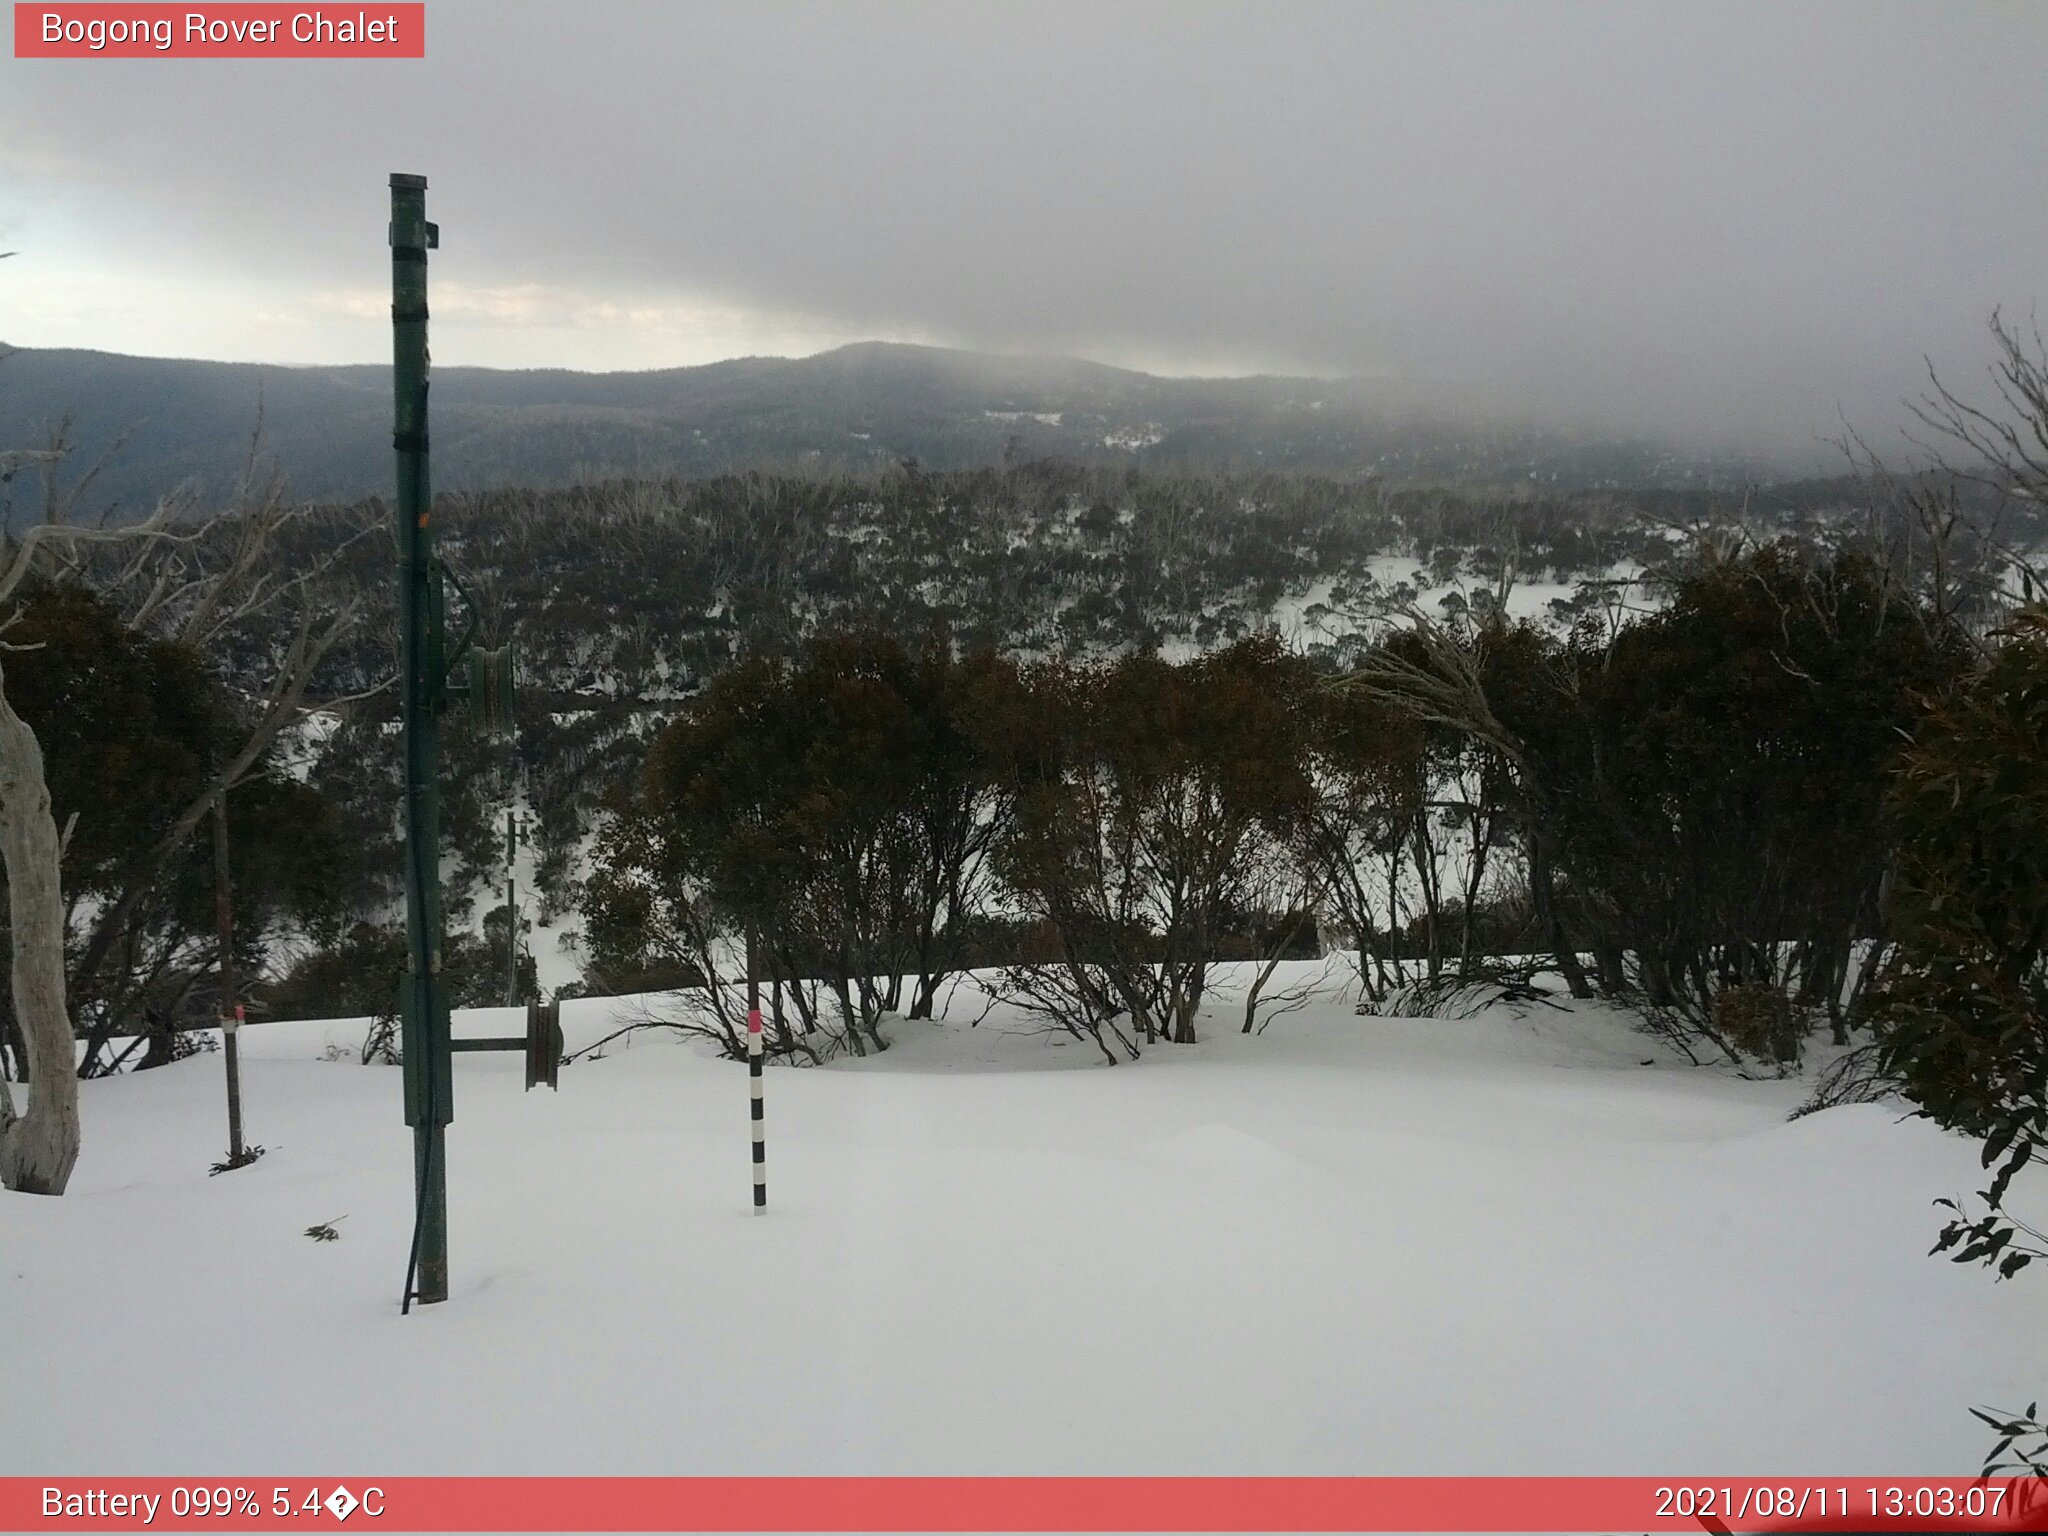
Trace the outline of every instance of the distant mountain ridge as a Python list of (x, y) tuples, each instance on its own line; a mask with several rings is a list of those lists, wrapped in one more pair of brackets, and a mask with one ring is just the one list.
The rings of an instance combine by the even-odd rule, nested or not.
[[(616, 373), (450, 367), (434, 371), (431, 400), (435, 483), (441, 489), (560, 484), (627, 476), (698, 476), (760, 468), (870, 469), (913, 458), (933, 468), (968, 468), (1035, 456), (1163, 469), (1263, 469), (1380, 476), (1396, 484), (1525, 485), (1547, 491), (1770, 479), (1770, 465), (1734, 458), (1704, 458), (1641, 439), (1589, 437), (1476, 422), (1446, 405), (1372, 381), (1266, 377), (1174, 379), (1073, 359), (1002, 356), (872, 341), (800, 359), (746, 358), (678, 369)], [(128, 433), (95, 482), (95, 497), (137, 512), (182, 483), (215, 495), (235, 481), (260, 415), (263, 446), (300, 498), (343, 501), (384, 492), (390, 480), (388, 367), (373, 365), (295, 367), (136, 357), (78, 349), (12, 349), (0, 365), (0, 445), (33, 445), (68, 416), (80, 463), (91, 464)]]

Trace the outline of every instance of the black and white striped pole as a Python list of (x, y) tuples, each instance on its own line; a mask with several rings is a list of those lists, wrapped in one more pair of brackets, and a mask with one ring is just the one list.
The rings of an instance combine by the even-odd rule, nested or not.
[(767, 1201), (763, 1083), (763, 1018), (760, 1006), (758, 975), (755, 963), (755, 941), (750, 931), (747, 946), (748, 998), (747, 1024), (754, 1211), (758, 1213), (765, 1210)]

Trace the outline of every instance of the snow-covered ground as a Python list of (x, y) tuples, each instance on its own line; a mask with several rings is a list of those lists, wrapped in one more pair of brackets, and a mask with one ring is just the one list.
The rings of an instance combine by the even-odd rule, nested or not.
[[(61, 1201), (0, 1194), (0, 1474), (373, 1471), (377, 1473), (1966, 1473), (1987, 1438), (1969, 1404), (2024, 1405), (2048, 1384), (2048, 1317), (2035, 1290), (1923, 1256), (1937, 1225), (1929, 1199), (1980, 1186), (1973, 1147), (1877, 1105), (1785, 1120), (1806, 1087), (1676, 1066), (1613, 1014), (1494, 1010), (1465, 1021), (1361, 1019), (1335, 999), (1243, 1038), (1221, 999), (1206, 1042), (1109, 1068), (1090, 1045), (1018, 1032), (1016, 1019), (893, 1026), (884, 1056), (768, 1075), (769, 1213), (750, 1214), (745, 1068), (645, 1033), (564, 1069), (560, 1094), (522, 1094), (518, 1055), (460, 1055), (450, 1150), (452, 1301), (398, 1315), (412, 1200), (398, 1070), (320, 1059), (325, 1044), (358, 1042), (361, 1023), (271, 1025), (245, 1032), (247, 1126), (269, 1154), (247, 1170), (207, 1177), (224, 1144), (220, 1055), (85, 1085), (86, 1144), (72, 1192)], [(620, 1004), (566, 1005), (572, 1047), (605, 1033)], [(461, 1033), (508, 1033), (509, 1013), (462, 1015)]]

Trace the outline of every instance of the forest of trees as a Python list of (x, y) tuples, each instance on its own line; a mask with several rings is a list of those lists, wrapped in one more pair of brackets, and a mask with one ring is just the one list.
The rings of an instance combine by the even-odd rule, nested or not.
[[(448, 549), (484, 608), (485, 642), (517, 646), (523, 691), (517, 769), (544, 923), (566, 911), (609, 788), (636, 771), (655, 735), (716, 675), (744, 657), (789, 656), (818, 636), (880, 631), (913, 646), (941, 633), (961, 652), (1082, 660), (1149, 650), (1185, 657), (1270, 631), (1322, 667), (1353, 665), (1375, 634), (1416, 607), (1443, 620), (1510, 607), (1563, 627), (1593, 615), (1609, 623), (1662, 599), (1654, 582), (1631, 578), (1681, 564), (1715, 528), (1828, 543), (1869, 533), (1869, 486), (1850, 480), (1785, 487), (1745, 499), (1686, 492), (1501, 499), (1300, 477), (1148, 476), (1042, 463), (943, 475), (905, 467), (867, 478), (751, 476), (444, 497), (437, 515)], [(334, 559), (365, 620), (327, 662), (321, 683), (331, 697), (372, 690), (389, 669), (390, 623), (381, 512), (375, 507), (313, 511), (285, 532), (291, 560)], [(396, 844), (389, 814), (389, 696), (373, 696), (325, 715), (304, 756), (388, 894), (395, 890)], [(453, 888), (457, 919), (496, 855), (498, 814), (509, 793), (502, 764), (453, 735), (447, 831), (461, 870)], [(2005, 518), (2015, 539), (2040, 536), (2024, 504)], [(1877, 541), (1890, 548), (1914, 531), (1904, 523)], [(1562, 595), (1522, 601), (1535, 582)], [(261, 658), (227, 657), (230, 672)], [(1977, 558), (1958, 535), (1956, 559)]]
[[(1871, 504), (1867, 482), (1790, 489), (1749, 513), (1699, 497), (1490, 500), (1291, 477), (1160, 479), (1043, 464), (946, 476), (905, 467), (872, 480), (750, 478), (447, 498), (445, 545), (479, 595), (486, 639), (519, 646), (524, 702), (512, 756), (458, 730), (446, 734), (452, 962), (463, 1002), (501, 1001), (504, 971), (503, 810), (517, 800), (536, 862), (530, 916), (552, 926), (584, 910), (586, 985), (613, 991), (706, 972), (731, 923), (674, 956), (636, 949), (618, 903), (634, 860), (675, 888), (709, 878), (679, 823), (647, 821), (648, 795), (713, 792), (684, 756), (722, 729), (765, 847), (735, 861), (803, 911), (759, 922), (769, 965), (845, 991), (857, 1043), (886, 1011), (928, 1011), (938, 975), (1071, 946), (1089, 957), (1061, 983), (1016, 975), (1050, 1018), (1185, 1039), (1208, 960), (1330, 940), (1354, 949), (1369, 1002), (1521, 955), (1549, 955), (1574, 990), (1631, 991), (1680, 1040), (1725, 1050), (1711, 1007), (1724, 982), (1787, 984), (1839, 1033), (1856, 942), (1870, 938), (1886, 851), (1873, 835), (1886, 765), (1921, 696), (1967, 667), (1985, 620), (1986, 541), (1974, 519), (1941, 528)], [(131, 1038), (207, 1015), (213, 959), (204, 838), (176, 861), (122, 869), (146, 833), (91, 808), (160, 819), (189, 801), (293, 635), (290, 611), (258, 606), (199, 653), (124, 615), (110, 556), (28, 595), (17, 621), (34, 646), (8, 668), (17, 707), (45, 734), (59, 822), (80, 811), (67, 894), (88, 960), (71, 978), (96, 1072)], [(326, 606), (344, 611), (310, 676), (314, 715), (271, 736), (228, 800), (249, 871), (236, 885), (238, 962), (280, 1014), (377, 1011), (397, 966), (398, 870), (384, 533), (370, 507), (272, 515), (273, 558), (317, 571)], [(810, 867), (783, 807), (819, 789), (865, 820), (857, 884)], [(1634, 568), (1516, 617), (1517, 581)], [(896, 827), (901, 808), (857, 804), (860, 783), (949, 807), (947, 826)], [(1227, 846), (1169, 849), (1178, 815)], [(739, 837), (739, 802), (712, 801), (699, 820)], [(893, 725), (838, 722), (832, 711), (887, 705)], [(1275, 611), (1303, 590), (1320, 596), (1284, 630)], [(1163, 859), (1209, 860), (1150, 889)], [(236, 547), (233, 517), (204, 530), (210, 546)]]
[[(1351, 666), (1320, 665), (1263, 636), (1174, 665), (1142, 650), (1108, 661), (1029, 661), (855, 632), (725, 671), (655, 742), (643, 774), (619, 795), (584, 898), (594, 978), (688, 978), (691, 1017), (738, 1049), (731, 989), (750, 934), (761, 972), (788, 998), (781, 1050), (880, 1049), (885, 1013), (924, 1014), (950, 972), (999, 965), (1005, 994), (1058, 1027), (1095, 1039), (1111, 1059), (1143, 1040), (1189, 1041), (1215, 960), (1270, 961), (1321, 939), (1354, 954), (1355, 984), (1370, 1006), (1550, 970), (1576, 995), (1630, 999), (1657, 1030), (1697, 1056), (1791, 1060), (1810, 1024), (1845, 1042), (1872, 945), (1883, 940), (1882, 881), (1896, 859), (1885, 803), (1903, 737), (1980, 659), (1970, 624), (1933, 611), (1864, 555), (1777, 542), (1714, 555), (1677, 582), (1666, 606), (1617, 630), (1590, 619), (1565, 635), (1493, 615), (1396, 629)], [(1767, 991), (1784, 1008), (1743, 1014), (1740, 1000)]]

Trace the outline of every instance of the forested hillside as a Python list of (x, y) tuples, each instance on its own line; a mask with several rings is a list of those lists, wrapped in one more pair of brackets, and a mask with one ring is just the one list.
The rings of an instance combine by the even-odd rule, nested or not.
[[(1650, 441), (1537, 428), (1478, 413), (1437, 391), (1390, 381), (1284, 378), (1174, 379), (1070, 360), (998, 356), (869, 342), (802, 359), (754, 358), (636, 374), (438, 367), (433, 384), (435, 479), (445, 489), (585, 484), (623, 477), (709, 476), (774, 465), (798, 472), (871, 472), (912, 458), (930, 469), (971, 468), (1046, 456), (1146, 471), (1280, 470), (1381, 478), (1390, 483), (1572, 489), (1704, 484), (1726, 487), (1787, 472), (1759, 458)], [(66, 422), (80, 462), (100, 462), (99, 491), (135, 516), (184, 483), (215, 496), (234, 484), (256, 431), (299, 495), (330, 500), (383, 492), (390, 480), (388, 371), (380, 366), (290, 368), (18, 348), (0, 371), (0, 443), (39, 444)]]

